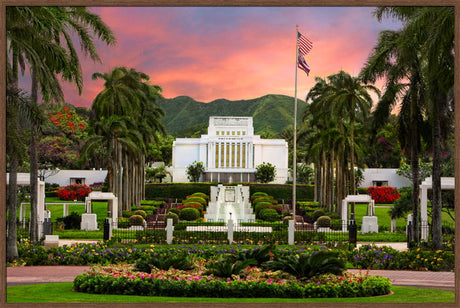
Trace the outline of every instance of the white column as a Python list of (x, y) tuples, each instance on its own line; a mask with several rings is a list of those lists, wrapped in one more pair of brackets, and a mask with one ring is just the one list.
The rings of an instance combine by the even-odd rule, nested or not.
[(231, 168), (232, 166), (233, 153), (232, 148), (233, 142), (229, 142), (228, 147), (229, 145), (229, 154), (228, 152), (229, 158), (229, 163), (228, 167)]
[[(240, 168), (243, 168), (243, 142), (240, 142), (240, 162), (239, 162), (240, 164)], [(240, 181), (243, 182), (243, 180)]]
[(421, 232), (421, 240), (426, 241), (427, 241), (428, 237), (427, 230), (428, 223), (427, 210), (427, 187), (422, 186), (421, 190), (421, 205), (420, 209), (421, 217), (421, 227), (422, 225)]
[(227, 144), (229, 143), (225, 142), (224, 143), (224, 156), (223, 165), (226, 169), (227, 165), (226, 164), (227, 162), (227, 154), (228, 156), (227, 149)]
[(217, 142), (216, 144), (218, 152), (217, 163), (216, 168), (219, 168), (220, 167), (221, 155), (221, 146), (220, 142)]

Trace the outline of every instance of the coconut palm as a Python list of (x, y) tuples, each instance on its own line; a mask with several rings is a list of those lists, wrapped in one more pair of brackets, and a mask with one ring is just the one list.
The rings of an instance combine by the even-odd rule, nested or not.
[[(122, 144), (113, 136), (109, 136), (112, 144), (107, 148), (114, 152), (110, 157), (108, 180), (109, 188), (118, 198), (120, 203), (120, 209), (129, 209), (132, 205), (139, 204), (144, 195), (144, 174), (145, 156), (149, 143), (158, 141), (158, 133), (164, 134), (164, 128), (160, 120), (164, 113), (162, 109), (156, 103), (157, 99), (161, 98), (161, 87), (148, 85), (149, 76), (132, 68), (118, 67), (107, 73), (93, 73), (93, 79), (104, 79), (104, 88), (94, 99), (92, 107), (96, 120), (103, 123), (114, 117), (122, 117), (126, 119), (130, 119), (128, 128), (132, 131), (136, 131), (139, 136), (135, 138), (136, 152), (131, 151), (127, 144)], [(100, 135), (98, 131), (94, 131), (96, 135)]]
[[(453, 95), (449, 94), (453, 92), (454, 78), (453, 74), (454, 70), (454, 28), (455, 12), (454, 7), (423, 7), (416, 10), (408, 17), (404, 31), (404, 35), (409, 37), (417, 34), (423, 43), (422, 53), (425, 59), (424, 74), (427, 81), (427, 108), (431, 120), (432, 128), (433, 169), (432, 176), (433, 181), (432, 216), (432, 237), (433, 249), (437, 250), (442, 249), (442, 231), (441, 174), (441, 159), (442, 143), (453, 130)], [(387, 9), (390, 13), (399, 9), (399, 8)]]
[(422, 114), (425, 98), (425, 86), (422, 74), (422, 59), (419, 51), (421, 47), (416, 37), (408, 38), (402, 35), (401, 31), (381, 31), (378, 42), (359, 76), (365, 81), (375, 83), (376, 79), (382, 77), (386, 78), (386, 89), (379, 102), (374, 113), (374, 118), (377, 124), (383, 123), (389, 116), (390, 112), (395, 105), (400, 105), (400, 111), (398, 115), (398, 123), (399, 139), (402, 149), (410, 150), (413, 179), (412, 205), (413, 223), (413, 241), (419, 241), (418, 205), (420, 180), (418, 171)]
[(343, 120), (348, 120), (350, 124), (350, 150), (351, 178), (350, 182), (351, 186), (351, 193), (355, 195), (356, 189), (354, 170), (355, 165), (355, 149), (354, 145), (355, 129), (355, 122), (358, 120), (363, 120), (367, 117), (372, 106), (373, 101), (369, 91), (372, 91), (378, 95), (380, 95), (380, 91), (374, 86), (365, 84), (357, 77), (353, 77), (341, 70), (339, 73), (328, 77), (330, 81), (328, 88), (329, 95), (328, 99), (330, 99), (332, 112), (338, 116)]

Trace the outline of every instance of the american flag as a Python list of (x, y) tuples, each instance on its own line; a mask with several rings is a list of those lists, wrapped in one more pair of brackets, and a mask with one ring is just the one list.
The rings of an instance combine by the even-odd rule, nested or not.
[(297, 37), (299, 53), (303, 55), (307, 55), (309, 53), (313, 46), (312, 42), (307, 38), (304, 36), (299, 32), (296, 33), (298, 33)]
[(305, 71), (308, 77), (310, 70), (310, 68), (306, 62), (302, 54), (299, 53), (298, 58), (298, 67), (304, 71)]

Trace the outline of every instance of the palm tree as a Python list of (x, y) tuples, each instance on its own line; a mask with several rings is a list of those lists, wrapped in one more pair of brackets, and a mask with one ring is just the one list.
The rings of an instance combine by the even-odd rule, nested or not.
[(145, 156), (149, 143), (158, 141), (158, 133), (164, 134), (164, 128), (159, 119), (165, 114), (162, 109), (157, 105), (156, 100), (161, 97), (161, 87), (148, 85), (149, 76), (132, 68), (118, 67), (107, 73), (93, 73), (93, 79), (101, 79), (105, 81), (104, 88), (94, 99), (92, 108), (97, 121), (105, 122), (114, 117), (122, 117), (130, 120), (128, 129), (132, 132), (136, 131), (137, 135), (130, 134), (134, 138), (137, 151), (133, 151), (134, 147), (129, 147), (127, 143), (121, 144), (115, 136), (109, 136), (112, 143), (109, 148), (114, 152), (110, 157), (108, 180), (110, 190), (118, 197), (120, 204), (120, 209), (129, 209), (131, 205), (139, 204), (144, 195), (144, 174)]
[[(442, 224), (441, 179), (441, 159), (442, 143), (453, 130), (453, 119), (452, 114), (453, 100), (450, 94), (453, 90), (454, 80), (453, 74), (454, 70), (454, 29), (455, 11), (454, 7), (423, 7), (417, 9), (412, 15), (408, 16), (403, 35), (410, 37), (417, 33), (423, 43), (422, 53), (427, 62), (424, 68), (424, 76), (426, 76), (428, 109), (432, 125), (433, 170), (432, 175), (433, 182), (432, 215), (432, 237), (433, 249), (437, 250), (442, 249)], [(392, 12), (400, 9), (396, 8), (388, 11)]]
[(401, 104), (398, 120), (399, 141), (402, 149), (410, 150), (413, 179), (412, 204), (413, 225), (412, 240), (419, 241), (419, 224), (418, 205), (420, 180), (419, 175), (419, 165), (420, 137), (423, 105), (425, 100), (424, 95), (425, 86), (422, 76), (422, 59), (419, 51), (421, 47), (416, 37), (409, 38), (402, 35), (401, 31), (381, 31), (378, 42), (359, 76), (365, 81), (375, 83), (377, 78), (386, 77), (386, 89), (373, 114), (376, 125), (383, 123), (389, 116), (391, 110), (396, 104)]
[[(85, 7), (7, 7), (7, 27), (8, 49), (11, 55), (11, 64), (8, 57), (7, 67), (12, 73), (11, 84), (17, 89), (19, 65), (24, 71), (26, 62), (30, 68), (32, 81), (31, 96), (33, 104), (37, 104), (39, 89), (43, 100), (47, 102), (53, 100), (63, 102), (63, 94), (56, 75), (60, 75), (62, 79), (76, 84), (81, 94), (82, 85), (82, 78), (78, 55), (75, 50), (72, 39), (71, 33), (75, 33), (84, 52), (94, 60), (99, 60), (93, 39), (92, 33), (106, 43), (111, 44), (115, 42), (114, 38), (110, 30), (97, 15), (90, 13)], [(31, 129), (30, 157), (31, 181), (31, 221), (35, 223), (37, 206), (36, 193), (38, 170), (36, 150), (36, 139), (37, 129), (34, 125)], [(38, 234), (37, 225), (32, 225), (31, 234), (32, 239), (37, 239)]]
[(357, 119), (363, 120), (367, 117), (372, 105), (372, 98), (369, 93), (370, 90), (380, 96), (380, 92), (375, 86), (363, 84), (361, 80), (357, 77), (353, 77), (341, 70), (339, 73), (328, 77), (330, 81), (328, 89), (330, 93), (331, 106), (332, 112), (342, 118), (342, 120), (348, 120), (350, 124), (350, 150), (351, 178), (350, 182), (351, 186), (351, 193), (355, 194), (356, 190), (355, 175), (354, 176), (355, 158), (355, 143), (354, 139), (355, 133), (355, 123)]

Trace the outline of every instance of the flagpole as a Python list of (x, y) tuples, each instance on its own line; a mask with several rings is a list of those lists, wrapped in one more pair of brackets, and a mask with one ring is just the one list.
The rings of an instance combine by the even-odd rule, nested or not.
[(294, 223), (295, 225), (296, 219), (296, 164), (297, 166), (296, 159), (296, 129), (297, 123), (296, 125), (297, 115), (297, 77), (298, 55), (298, 25), (296, 25), (296, 50), (295, 73), (295, 85), (294, 108), (294, 122), (293, 129), (294, 129), (293, 136), (293, 182), (292, 186), (293, 188), (292, 195), (293, 217)]

